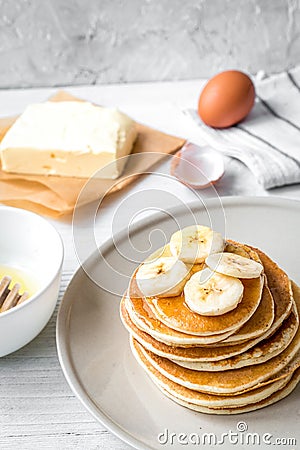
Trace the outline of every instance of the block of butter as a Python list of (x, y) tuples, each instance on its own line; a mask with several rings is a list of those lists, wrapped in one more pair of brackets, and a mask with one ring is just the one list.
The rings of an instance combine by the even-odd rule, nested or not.
[(29, 105), (7, 132), (0, 145), (0, 151), (2, 167), (4, 171), (15, 173), (45, 175), (53, 175), (88, 178), (94, 176), (100, 178), (117, 178), (121, 173), (128, 158), (121, 158), (130, 154), (137, 135), (135, 122), (125, 114), (115, 109), (96, 106), (88, 102), (67, 101), (63, 102), (49, 102)]

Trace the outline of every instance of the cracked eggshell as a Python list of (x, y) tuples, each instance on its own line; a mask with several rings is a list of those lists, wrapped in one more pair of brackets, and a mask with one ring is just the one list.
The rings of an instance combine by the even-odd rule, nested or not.
[(195, 189), (203, 189), (218, 181), (224, 173), (224, 162), (221, 154), (208, 146), (201, 147), (191, 143), (186, 143), (174, 156), (171, 163), (170, 173), (178, 179), (182, 183)]

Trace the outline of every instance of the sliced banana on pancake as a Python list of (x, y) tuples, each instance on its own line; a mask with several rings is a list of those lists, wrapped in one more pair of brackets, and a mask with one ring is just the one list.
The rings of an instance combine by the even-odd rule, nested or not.
[(189, 270), (185, 264), (182, 261), (175, 257), (162, 257), (152, 261), (143, 263), (136, 272), (136, 278), (137, 284), (140, 290), (146, 297), (161, 296), (167, 297), (180, 295), (189, 274)]
[(249, 279), (254, 278), (258, 278), (263, 271), (263, 265), (251, 259), (232, 253), (225, 252), (221, 253), (210, 254), (205, 260), (206, 265), (211, 269), (221, 274), (237, 278)]
[(170, 241), (170, 252), (186, 263), (195, 264), (203, 262), (208, 255), (212, 253), (222, 252), (225, 244), (224, 240), (221, 234), (217, 232), (215, 232), (207, 226), (193, 225), (179, 230), (172, 235)]
[(239, 279), (211, 271), (208, 267), (195, 273), (186, 284), (184, 288), (185, 302), (191, 310), (201, 315), (216, 316), (226, 313), (234, 309), (238, 305), (242, 298), (244, 290), (244, 287), (242, 283)]

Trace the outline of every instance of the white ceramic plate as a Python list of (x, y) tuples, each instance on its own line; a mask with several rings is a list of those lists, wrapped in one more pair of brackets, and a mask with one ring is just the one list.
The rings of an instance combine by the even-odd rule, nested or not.
[[(237, 433), (238, 444), (230, 443), (229, 438), (224, 437), (223, 449), (250, 448), (244, 443), (247, 434), (258, 433), (259, 437), (250, 437), (246, 439), (260, 439), (260, 445), (254, 448), (271, 448), (276, 448), (275, 439), (296, 438), (298, 443), (284, 448), (296, 448), (300, 441), (299, 421), (300, 417), (299, 387), (286, 399), (270, 407), (250, 413), (234, 416), (213, 416), (192, 412), (164, 397), (152, 383), (133, 357), (129, 349), (128, 336), (119, 319), (119, 296), (99, 288), (81, 268), (75, 275), (69, 286), (62, 302), (57, 321), (57, 343), (60, 362), (67, 380), (76, 395), (97, 420), (126, 442), (137, 448), (145, 449), (152, 448), (186, 448), (185, 442), (190, 442), (189, 448), (195, 448), (193, 440), (213, 439), (220, 443), (223, 433)], [(299, 257), (300, 253), (300, 202), (274, 198), (233, 198), (222, 198), (226, 220), (226, 237), (257, 246), (264, 250), (282, 266), (296, 282), (300, 283)], [(101, 247), (101, 257), (97, 251), (89, 257), (84, 266), (92, 278), (104, 282), (105, 288), (121, 295), (126, 288), (127, 279), (136, 263), (131, 260), (138, 259), (152, 229), (163, 230), (168, 238), (176, 227), (174, 216), (182, 227), (192, 222), (184, 207), (173, 211), (173, 217), (162, 213), (142, 221), (130, 230), (129, 243), (127, 229)], [(205, 203), (214, 227), (224, 232), (224, 221), (219, 199), (211, 199)], [(199, 223), (208, 223), (207, 211), (201, 206), (193, 204), (191, 208)], [(151, 238), (154, 249), (162, 245), (160, 233), (153, 233)], [(214, 437), (203, 437), (204, 433), (215, 433)], [(143, 257), (152, 252), (148, 248)], [(204, 448), (213, 448), (207, 442)], [(116, 268), (121, 272), (117, 276)]]

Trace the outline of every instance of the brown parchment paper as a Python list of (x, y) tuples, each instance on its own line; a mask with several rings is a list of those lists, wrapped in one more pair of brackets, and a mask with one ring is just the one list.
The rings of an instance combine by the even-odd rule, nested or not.
[[(126, 165), (124, 172), (117, 180), (93, 179), (87, 183), (87, 179), (53, 176), (41, 176), (6, 173), (0, 169), (0, 203), (28, 209), (41, 214), (57, 217), (72, 212), (78, 199), (78, 206), (94, 201), (103, 196), (107, 192), (111, 193), (121, 189), (136, 179), (138, 175), (145, 173), (156, 163), (163, 158), (163, 154), (170, 154), (182, 147), (186, 140), (169, 135), (141, 124), (137, 123), (138, 135), (132, 154), (142, 153), (143, 157), (133, 158), (133, 164)], [(11, 118), (0, 118), (0, 142), (16, 119), (16, 116)], [(48, 100), (55, 101), (83, 101), (77, 98), (64, 91), (59, 91)], [(84, 186), (84, 195), (79, 196)]]

